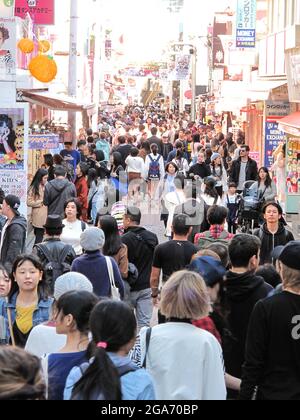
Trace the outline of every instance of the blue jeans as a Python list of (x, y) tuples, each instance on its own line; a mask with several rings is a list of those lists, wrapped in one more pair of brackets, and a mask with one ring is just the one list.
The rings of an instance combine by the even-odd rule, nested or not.
[(136, 310), (136, 316), (139, 329), (146, 327), (150, 327), (150, 325), (153, 313), (153, 307), (151, 295), (151, 289), (147, 289), (137, 292), (130, 292), (129, 304)]

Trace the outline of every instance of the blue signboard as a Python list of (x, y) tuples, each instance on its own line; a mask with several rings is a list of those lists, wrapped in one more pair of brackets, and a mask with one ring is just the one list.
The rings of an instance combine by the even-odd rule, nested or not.
[(59, 149), (59, 144), (60, 146), (59, 140), (60, 140), (58, 135), (53, 135), (50, 134), (46, 135), (30, 135), (29, 138), (29, 150), (54, 150)]
[(257, 9), (256, 0), (237, 0), (237, 25), (236, 44), (237, 48), (255, 48), (256, 44), (256, 19)]
[(281, 142), (285, 142), (286, 141), (286, 137), (285, 133), (279, 130), (279, 124), (276, 122), (266, 122), (265, 133), (265, 166), (270, 169), (273, 166), (274, 162), (273, 154)]

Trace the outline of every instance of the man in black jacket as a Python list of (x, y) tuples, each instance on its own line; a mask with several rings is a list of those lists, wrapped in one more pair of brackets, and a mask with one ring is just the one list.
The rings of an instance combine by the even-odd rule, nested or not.
[(3, 209), (2, 213), (7, 219), (7, 220), (2, 230), (1, 237), (1, 263), (5, 265), (8, 270), (11, 270), (14, 262), (18, 255), (22, 254), (25, 250), (26, 237), (27, 227), (27, 222), (25, 218), (21, 216), (18, 210), (21, 204), (19, 198), (13, 195), (9, 195), (5, 197), (3, 204)]
[(149, 138), (148, 141), (150, 145), (151, 148), (152, 144), (156, 144), (158, 148), (158, 154), (162, 155), (163, 153), (163, 144), (162, 140), (157, 137), (158, 129), (155, 127), (154, 126), (151, 130), (152, 137)]
[(139, 328), (145, 327), (149, 327), (152, 316), (153, 310), (150, 284), (150, 280), (154, 251), (158, 243), (158, 239), (156, 235), (140, 226), (141, 220), (141, 211), (135, 207), (131, 207), (126, 210), (124, 218), (124, 223), (125, 233), (122, 239), (123, 243), (128, 247), (128, 258), (129, 262), (135, 265), (138, 270), (139, 274), (138, 280), (131, 290), (130, 297), (130, 302), (136, 310), (136, 314)]
[(281, 206), (277, 203), (270, 202), (265, 205), (263, 209), (263, 213), (265, 221), (264, 225), (259, 229), (258, 229), (253, 233), (261, 240), (260, 265), (274, 263), (271, 256), (274, 249), (279, 246), (284, 246), (290, 242), (294, 241), (294, 237), (292, 233), (286, 229), (282, 221), (283, 213)]
[(255, 161), (249, 157), (250, 150), (249, 146), (244, 145), (246, 146), (242, 146), (240, 153), (240, 158), (233, 162), (231, 170), (230, 178), (230, 182), (235, 183), (238, 187), (238, 193), (241, 193), (244, 189), (244, 185), (246, 181), (256, 181), (258, 177), (258, 169), (256, 161)]
[(237, 378), (241, 378), (242, 370), (242, 366), (244, 362), (245, 348), (248, 327), (250, 318), (254, 307), (258, 301), (267, 297), (273, 288), (264, 282), (263, 278), (256, 276), (255, 271), (258, 266), (258, 258), (261, 243), (259, 239), (252, 235), (242, 234), (233, 238), (229, 246), (229, 252), (232, 268), (227, 274), (225, 285), (225, 301), (227, 304), (229, 328), (232, 334), (232, 339), (229, 343), (224, 343), (224, 354), (226, 370), (227, 373)]
[(300, 277), (300, 242), (290, 242), (283, 250), (279, 258), (280, 270), (283, 281), (283, 293), (279, 293), (268, 299), (259, 302), (254, 309), (249, 326), (246, 349), (246, 360), (243, 371), (240, 399), (245, 400), (252, 400), (258, 386), (256, 399), (261, 400), (283, 401), (300, 400)]
[(76, 254), (72, 246), (63, 243), (60, 239), (64, 226), (61, 217), (57, 215), (50, 215), (47, 219), (46, 225), (44, 226), (46, 235), (43, 243), (35, 246), (33, 253), (38, 256), (44, 266), (46, 279), (52, 293), (54, 292), (54, 285), (58, 277), (70, 271), (73, 262), (76, 257)]

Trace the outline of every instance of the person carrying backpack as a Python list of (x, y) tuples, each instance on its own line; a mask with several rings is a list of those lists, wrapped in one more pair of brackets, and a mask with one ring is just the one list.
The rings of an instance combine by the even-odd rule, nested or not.
[(210, 230), (200, 234), (196, 235), (195, 240), (195, 244), (201, 249), (203, 249), (214, 243), (218, 242), (228, 246), (235, 235), (228, 232), (224, 229), (225, 224), (227, 220), (228, 214), (228, 209), (224, 207), (215, 205), (208, 210), (207, 220), (210, 225)]
[(137, 327), (136, 320), (133, 310), (129, 306), (124, 303), (110, 300), (104, 300), (97, 305), (93, 310), (90, 318), (90, 327), (92, 338), (88, 351), (91, 356), (90, 362), (74, 368), (67, 379), (64, 394), (64, 400), (70, 400), (117, 401), (123, 400), (128, 401), (146, 400), (151, 401), (156, 399), (154, 387), (151, 376), (143, 369), (139, 369), (131, 360), (128, 355), (135, 343)]
[(165, 174), (164, 161), (162, 156), (158, 152), (158, 148), (156, 144), (152, 144), (151, 149), (151, 153), (146, 157), (145, 166), (145, 177), (148, 184), (148, 191), (151, 199), (155, 198), (155, 193), (160, 180), (164, 178)]
[(66, 273), (71, 271), (71, 267), (72, 263), (76, 257), (76, 254), (72, 246), (63, 243), (60, 239), (64, 226), (61, 217), (57, 215), (51, 215), (53, 216), (48, 216), (46, 224), (44, 227), (46, 232), (44, 243), (34, 246), (33, 253), (39, 257), (44, 267), (46, 280), (53, 295), (54, 290), (54, 285), (57, 278)]

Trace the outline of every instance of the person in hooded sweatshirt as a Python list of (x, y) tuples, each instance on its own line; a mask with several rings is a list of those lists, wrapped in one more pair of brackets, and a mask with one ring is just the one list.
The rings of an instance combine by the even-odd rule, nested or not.
[(61, 166), (57, 166), (54, 171), (55, 179), (47, 184), (45, 188), (44, 201), (44, 205), (48, 207), (48, 215), (58, 215), (64, 218), (64, 206), (67, 201), (72, 198), (76, 198), (77, 196), (75, 185), (66, 179), (66, 172), (65, 168)]
[(283, 220), (283, 211), (281, 207), (278, 203), (274, 202), (269, 202), (264, 206), (263, 211), (265, 222), (263, 226), (255, 231), (254, 234), (256, 236), (260, 239), (262, 244), (261, 248), (260, 257), (260, 265), (274, 263), (274, 260), (272, 258), (272, 253), (275, 248), (279, 246), (286, 246), (289, 242), (294, 241), (294, 237), (292, 233), (286, 229)]
[(224, 345), (224, 354), (226, 370), (227, 373), (237, 378), (241, 378), (242, 368), (245, 358), (245, 348), (248, 326), (252, 312), (256, 303), (262, 299), (266, 298), (273, 289), (271, 286), (264, 282), (263, 278), (256, 276), (255, 272), (258, 266), (259, 251), (261, 245), (260, 241), (256, 236), (245, 234), (241, 234), (233, 238), (229, 246), (229, 252), (232, 268), (226, 275), (225, 290), (225, 304), (228, 315), (227, 321), (233, 338)]

